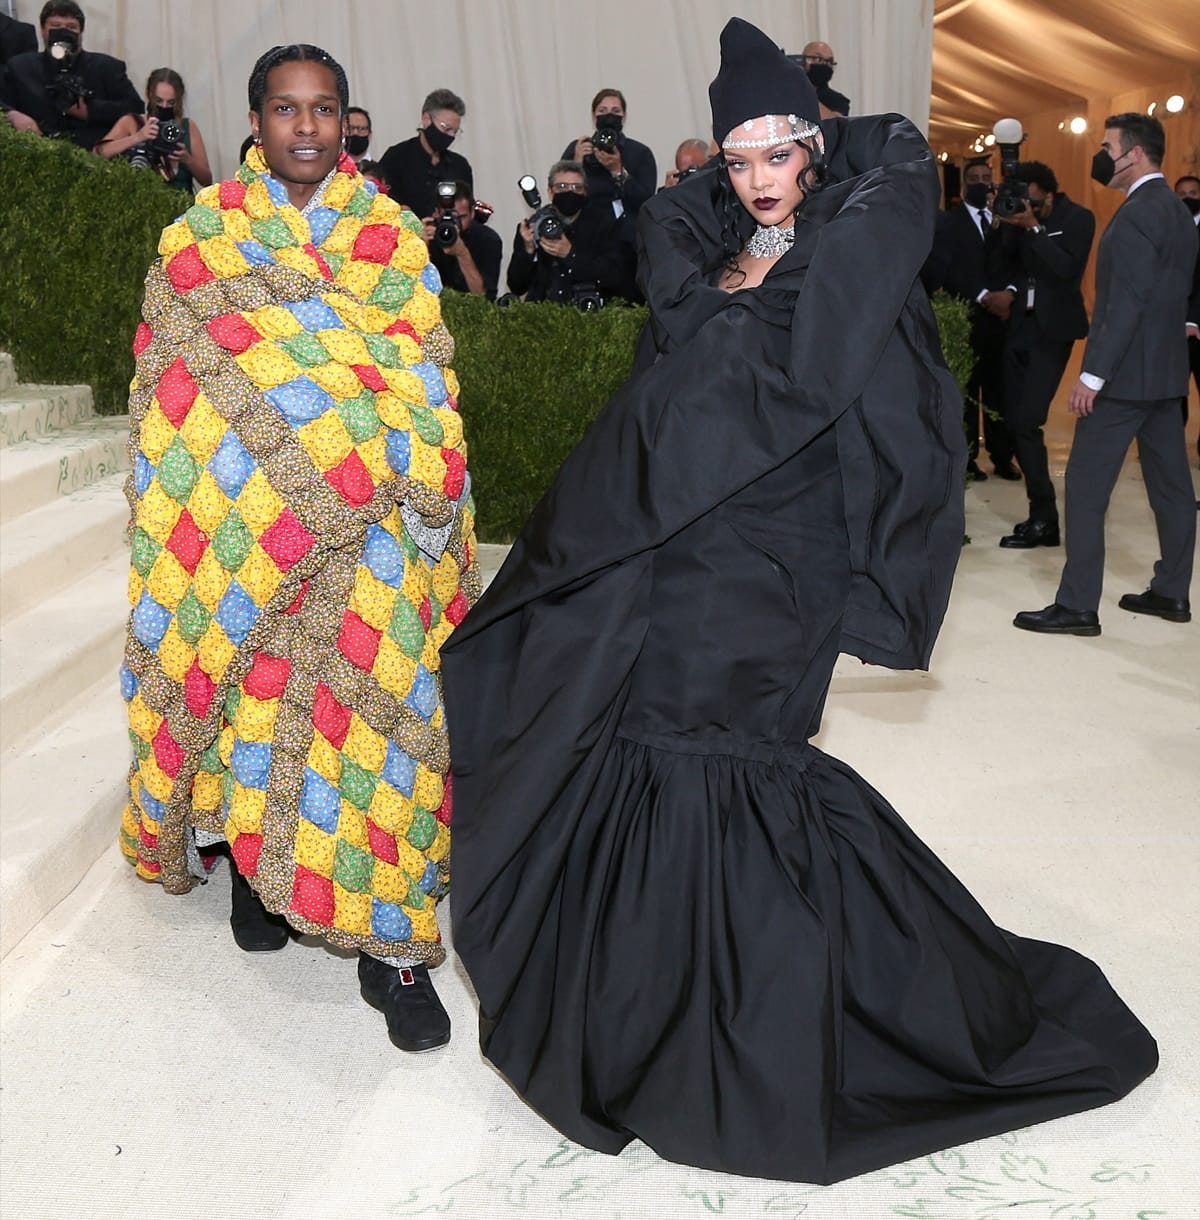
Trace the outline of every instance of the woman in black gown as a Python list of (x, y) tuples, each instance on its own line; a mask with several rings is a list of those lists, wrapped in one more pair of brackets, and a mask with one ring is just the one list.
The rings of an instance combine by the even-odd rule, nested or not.
[(1002, 932), (878, 794), (848, 767), (811, 746), (838, 651), (897, 668), (925, 667), (944, 612), (961, 537), (964, 448), (959, 403), (917, 275), (930, 245), (939, 184), (927, 143), (898, 115), (817, 125), (817, 102), (806, 79), (759, 30), (735, 19), (722, 34), (722, 69), (709, 91), (724, 162), (655, 197), (641, 212), (642, 275), (655, 346), (566, 463), (493, 584), (443, 652), (455, 784), (454, 943), (479, 995), (483, 1051), (533, 1107), (575, 1142), (614, 1154), (636, 1137), (670, 1160), (746, 1175), (827, 1183), (934, 1150), (1112, 1101), (1155, 1069), (1156, 1044), (1091, 962), (1070, 950)]

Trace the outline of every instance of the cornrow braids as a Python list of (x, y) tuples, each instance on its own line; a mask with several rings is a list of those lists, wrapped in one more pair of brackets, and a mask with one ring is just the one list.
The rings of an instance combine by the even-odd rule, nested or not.
[(249, 108), (261, 116), (270, 71), (282, 63), (308, 61), (322, 64), (330, 69), (335, 79), (340, 110), (344, 113), (349, 107), (349, 86), (345, 71), (329, 53), (311, 44), (291, 44), (275, 46), (260, 56), (251, 73), (248, 85)]

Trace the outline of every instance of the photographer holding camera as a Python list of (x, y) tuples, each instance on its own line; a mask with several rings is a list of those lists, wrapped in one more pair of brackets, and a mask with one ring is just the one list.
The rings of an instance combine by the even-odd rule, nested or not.
[(601, 204), (610, 204), (614, 218), (624, 215), (635, 217), (640, 206), (656, 192), (657, 168), (654, 154), (649, 147), (625, 135), (623, 129), (627, 106), (623, 93), (614, 89), (602, 89), (592, 100), (593, 134), (583, 136), (566, 146), (562, 159), (580, 163), (585, 171), (590, 206), (595, 209)]
[(445, 288), (485, 296), (491, 301), (496, 299), (503, 252), (503, 241), (488, 225), (476, 221), (477, 202), (467, 182), (449, 182), (438, 183), (439, 208), (431, 215), (423, 218), (424, 239), (429, 247), (431, 261), (438, 270)]
[(622, 263), (616, 221), (605, 208), (588, 207), (588, 185), (582, 164), (564, 159), (554, 164), (548, 178), (550, 205), (543, 206), (532, 176), (521, 179), (522, 192), (534, 214), (518, 225), (506, 278), (510, 291), (528, 301), (553, 301), (586, 309), (598, 307), (607, 297), (620, 292), (622, 284)]
[(183, 113), (185, 87), (181, 76), (171, 68), (154, 69), (148, 77), (146, 91), (148, 118), (125, 116), (95, 151), (108, 159), (124, 154), (134, 165), (158, 172), (168, 184), (191, 195), (195, 188), (210, 185), (213, 179), (203, 138), (198, 125)]
[(39, 17), (45, 51), (24, 52), (0, 65), (0, 103), (15, 128), (68, 139), (89, 151), (105, 139), (124, 116), (142, 114), (143, 104), (127, 75), (124, 63), (111, 56), (82, 50), (85, 15), (75, 0), (47, 0)]
[(1013, 299), (1005, 336), (1004, 364), (1005, 418), (1025, 480), (1029, 504), (1028, 518), (1000, 541), (1001, 547), (1023, 549), (1061, 544), (1055, 491), (1049, 473), (1043, 427), (1075, 341), (1088, 335), (1088, 321), (1080, 286), (1094, 238), (1096, 221), (1091, 211), (1073, 202), (1060, 190), (1054, 171), (1038, 161), (1018, 162), (1006, 178), (1012, 202), (1005, 207), (1002, 195), (997, 198), (996, 219), (1004, 227), (1003, 248), (1010, 269), (1008, 291)]
[(450, 148), (460, 133), (466, 109), (464, 100), (449, 89), (441, 88), (428, 93), (422, 105), (421, 124), (414, 137), (388, 147), (379, 162), (380, 171), (389, 183), (392, 198), (419, 217), (431, 216), (438, 206), (437, 184), (446, 181), (463, 182), (473, 189), (473, 170), (467, 159)]

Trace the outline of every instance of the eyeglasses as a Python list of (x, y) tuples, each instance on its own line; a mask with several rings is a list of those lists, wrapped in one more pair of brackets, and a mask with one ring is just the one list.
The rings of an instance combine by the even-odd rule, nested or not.
[(551, 192), (566, 192), (586, 194), (586, 188), (585, 184), (574, 182), (551, 182), (550, 186)]
[(370, 127), (366, 125), (349, 124), (347, 129), (350, 134), (357, 135), (369, 135), (371, 131)]
[(802, 55), (801, 58), (806, 66), (815, 64), (826, 65), (832, 67), (837, 67), (837, 62), (834, 58), (815, 55)]
[(461, 133), (461, 125), (455, 126), (448, 122), (435, 120), (433, 120), (434, 125), (444, 133), (449, 135), (456, 136)]

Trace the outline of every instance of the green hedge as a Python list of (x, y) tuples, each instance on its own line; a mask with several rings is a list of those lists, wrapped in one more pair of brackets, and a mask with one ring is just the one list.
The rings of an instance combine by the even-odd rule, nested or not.
[[(0, 348), (11, 352), (23, 380), (90, 384), (101, 413), (123, 413), (133, 369), (131, 343), (140, 313), (143, 282), (162, 228), (181, 212), (181, 196), (149, 173), (91, 155), (68, 144), (14, 131), (0, 119)], [(511, 541), (588, 424), (628, 373), (645, 308), (611, 307), (591, 316), (555, 305), (520, 304), (502, 310), (481, 299), (447, 292), (443, 297), (444, 316), (456, 340), (455, 369), (460, 381), (481, 540)], [(971, 370), (966, 306), (940, 294), (933, 302), (949, 366), (962, 384)]]

